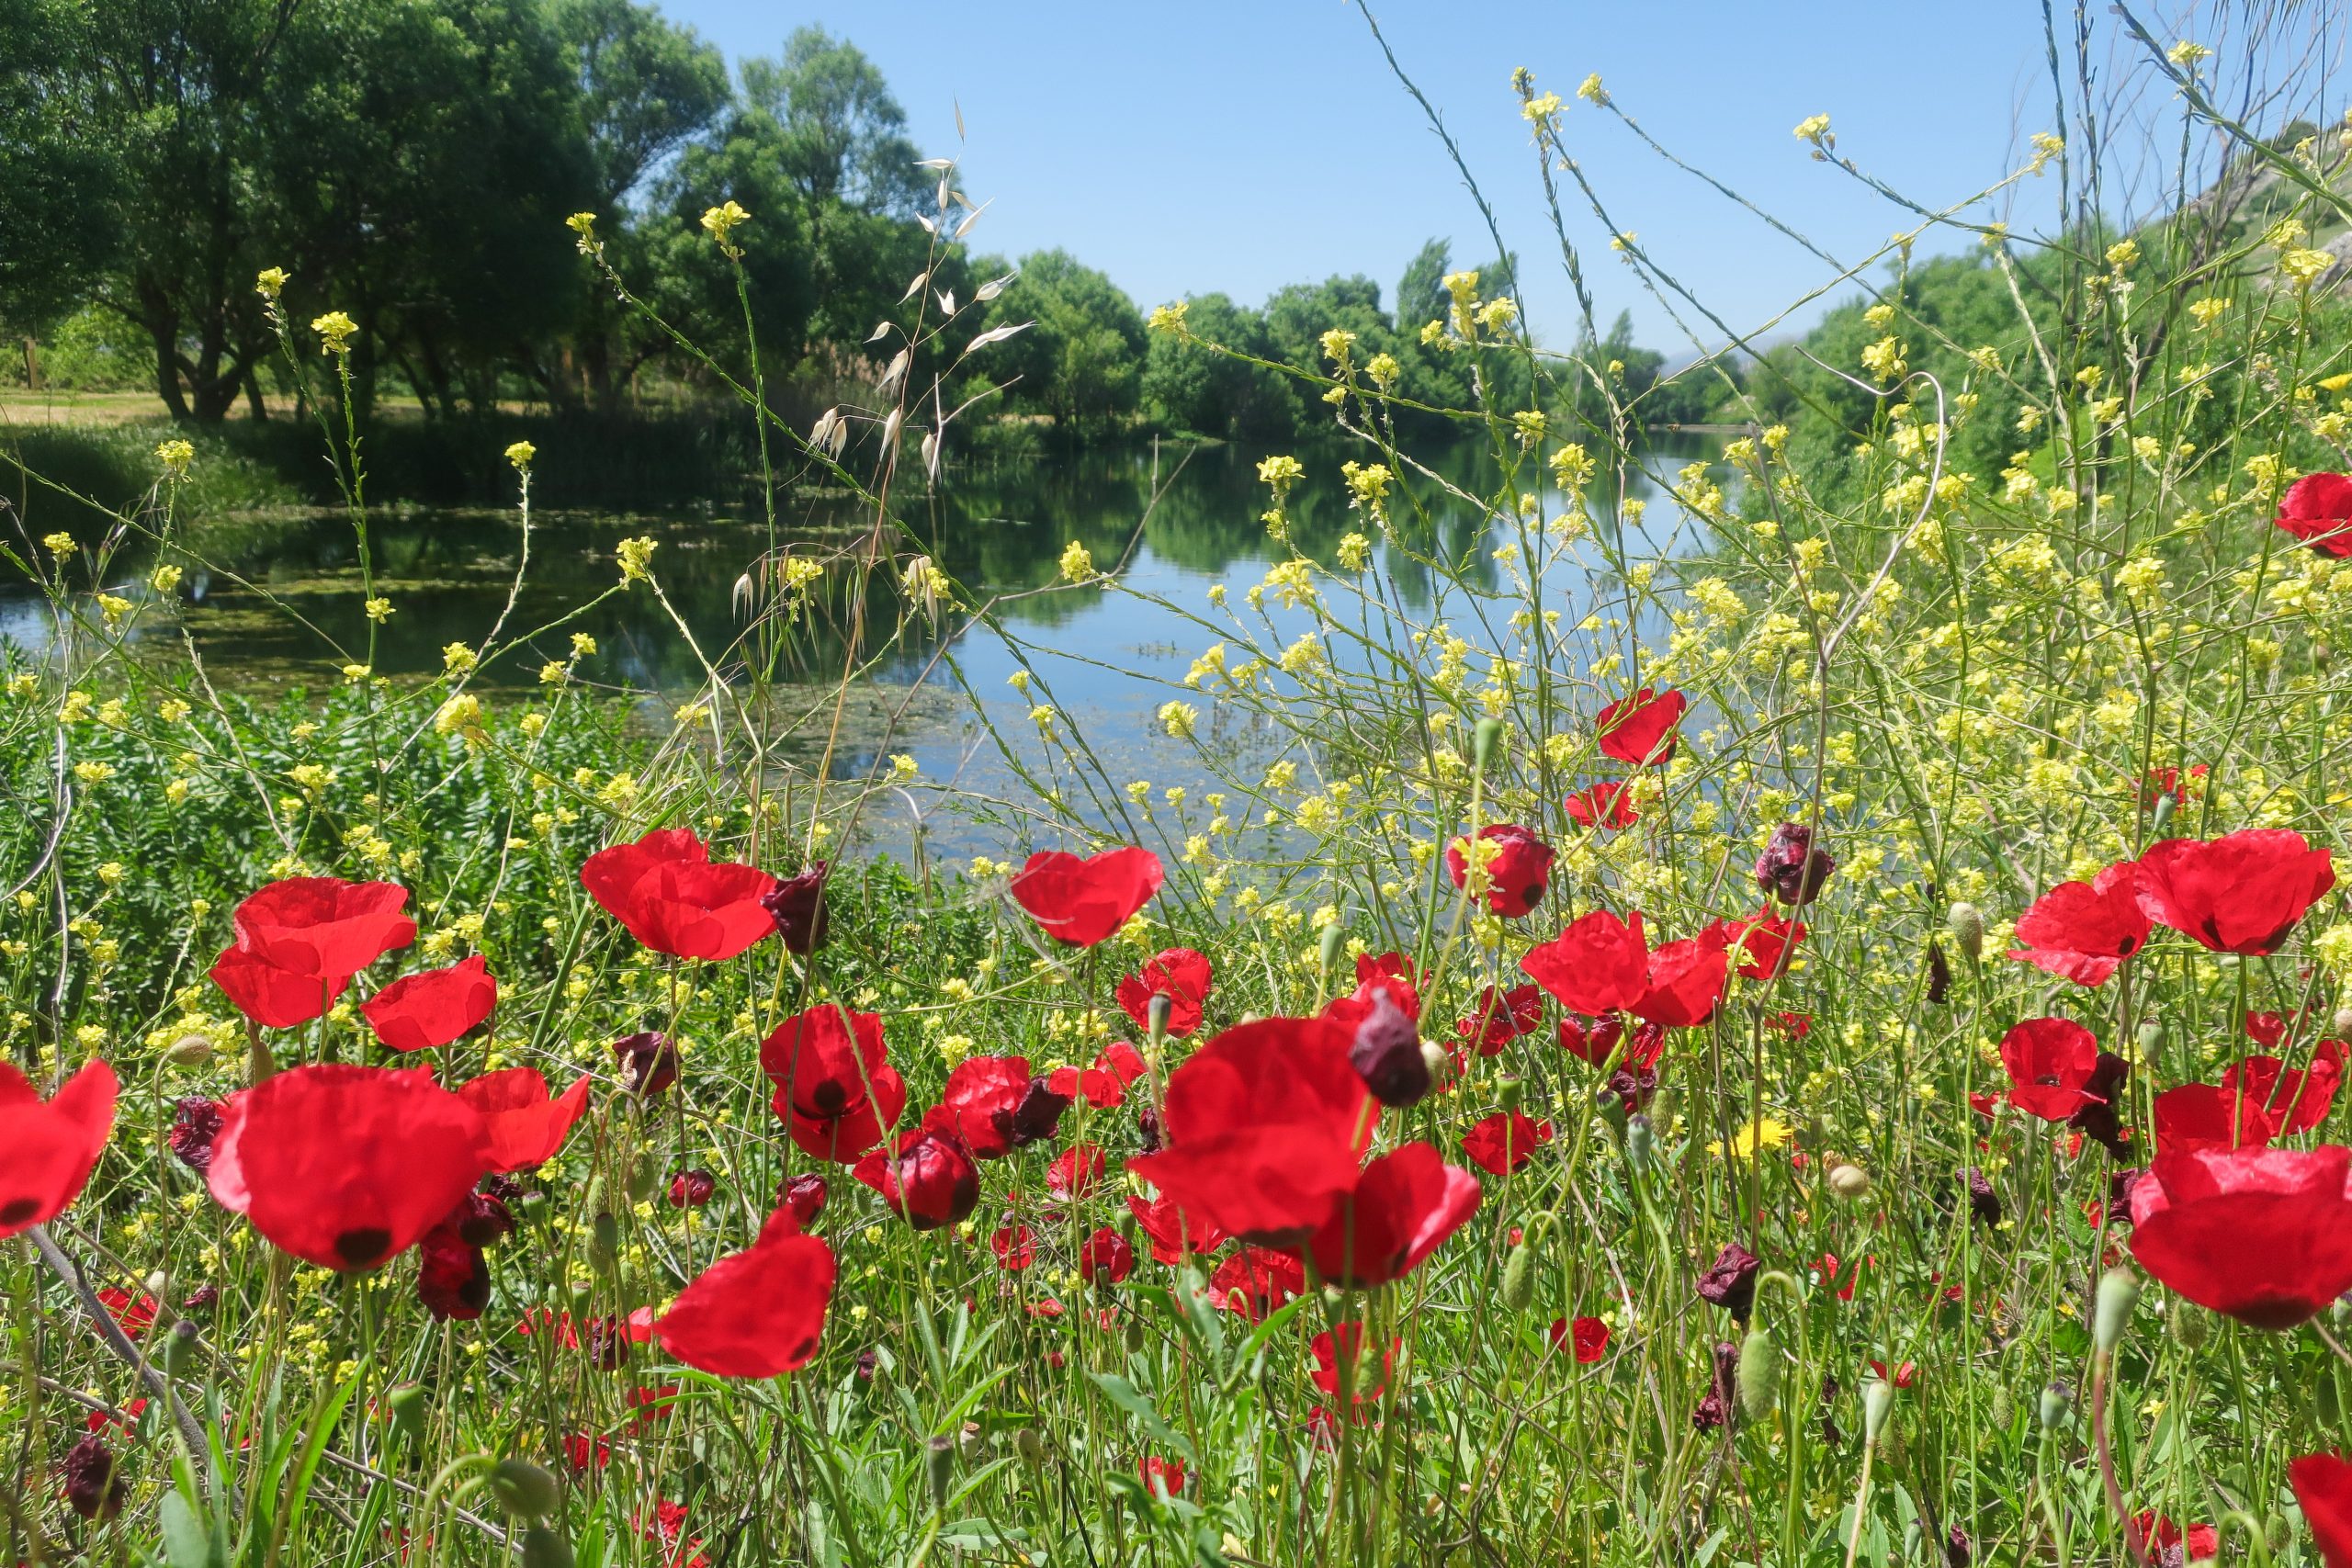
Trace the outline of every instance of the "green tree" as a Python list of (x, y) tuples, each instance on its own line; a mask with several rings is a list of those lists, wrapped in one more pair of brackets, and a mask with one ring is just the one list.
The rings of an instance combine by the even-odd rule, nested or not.
[(44, 62), (74, 58), (86, 51), (91, 13), (70, 0), (7, 0), (0, 5), (0, 318), (29, 334), (89, 296), (120, 238), (115, 209), (120, 163), (93, 134), (85, 98), (59, 95)]
[(1236, 355), (1269, 358), (1272, 344), (1261, 313), (1237, 305), (1224, 293), (1210, 293), (1186, 300), (1187, 339), (1166, 333), (1151, 333), (1140, 387), (1143, 400), (1157, 419), (1184, 431), (1238, 439), (1272, 442), (1287, 441), (1295, 433), (1298, 407), (1286, 378), (1276, 371)]
[(783, 170), (811, 206), (820, 209), (834, 204), (872, 213), (910, 215), (920, 209), (929, 185), (916, 165), (921, 156), (905, 132), (905, 116), (877, 67), (852, 43), (832, 38), (820, 27), (803, 27), (788, 37), (781, 59), (756, 57), (743, 61), (741, 78), (747, 112), (768, 122), (763, 129)]
[(987, 369), (997, 380), (1012, 380), (1011, 395), (1016, 402), (1050, 413), (1057, 429), (1073, 434), (1100, 434), (1137, 408), (1147, 346), (1145, 321), (1133, 301), (1104, 275), (1057, 249), (1024, 256), (1018, 278), (994, 304), (992, 321), (1002, 325), (1031, 320), (1036, 323), (1004, 344), (1002, 353), (992, 355)]

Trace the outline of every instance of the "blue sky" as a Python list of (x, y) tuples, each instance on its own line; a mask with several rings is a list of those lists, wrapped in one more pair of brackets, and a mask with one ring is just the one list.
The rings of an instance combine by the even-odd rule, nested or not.
[[(1252, 303), (1283, 283), (1360, 270), (1381, 281), (1385, 303), (1405, 264), (1427, 237), (1452, 238), (1458, 265), (1491, 255), (1476, 210), (1421, 115), (1390, 74), (1361, 14), (1346, 0), (1189, 0), (1179, 6), (1102, 0), (1015, 0), (991, 6), (906, 0), (662, 0), (665, 11), (737, 57), (776, 51), (794, 27), (813, 22), (860, 45), (884, 70), (925, 152), (960, 152), (971, 197), (993, 201), (972, 242), (1011, 254), (1057, 245), (1107, 272), (1145, 308), (1186, 293), (1222, 290)], [(1840, 152), (1928, 206), (1954, 200), (1998, 179), (2053, 113), (2035, 0), (1809, 0), (1802, 5), (1763, 0), (1489, 0), (1478, 6), (1392, 0), (1374, 8), (1392, 46), (1453, 130), (1522, 260), (1527, 314), (1546, 339), (1566, 338), (1577, 322), (1509, 76), (1521, 63), (1572, 103), (1565, 135), (1613, 219), (1732, 325), (1751, 332), (1835, 275), (1820, 262), (1642, 149), (1620, 122), (1571, 96), (1589, 71), (1652, 135), (1847, 261), (1859, 258), (1906, 222), (1901, 210), (1808, 154), (1791, 129), (1815, 112), (1832, 115)], [(1602, 320), (1629, 308), (1641, 340), (1682, 358), (1689, 342), (1607, 246), (1603, 225), (1582, 209), (1569, 215)], [(2053, 180), (2021, 195), (2020, 228), (2046, 213)]]

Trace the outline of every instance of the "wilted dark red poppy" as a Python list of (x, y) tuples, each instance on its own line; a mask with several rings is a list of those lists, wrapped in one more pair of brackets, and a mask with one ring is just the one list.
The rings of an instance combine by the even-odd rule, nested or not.
[(1700, 1278), (1695, 1292), (1703, 1300), (1727, 1310), (1735, 1318), (1747, 1319), (1752, 1305), (1760, 1259), (1737, 1243), (1725, 1243), (1717, 1258)]
[(1531, 983), (1508, 989), (1489, 985), (1470, 1014), (1457, 1021), (1457, 1035), (1474, 1043), (1479, 1055), (1492, 1057), (1511, 1042), (1535, 1030), (1541, 1022), (1544, 997), (1540, 987)]
[(2258, 1148), (2159, 1152), (2131, 1193), (2132, 1252), (2143, 1267), (2169, 1288), (2201, 1305), (2261, 1328), (2286, 1330), (2314, 1316), (2352, 1286), (2352, 1191), (2346, 1191), (2352, 1149), (2331, 1145), (2309, 1151)]
[(1477, 1179), (1464, 1168), (1445, 1164), (1438, 1151), (1427, 1144), (1412, 1142), (1372, 1160), (1350, 1193), (1305, 1245), (1319, 1275), (1346, 1288), (1369, 1288), (1403, 1278), (1475, 1213), (1482, 1196)]
[(1070, 946), (1092, 946), (1114, 933), (1159, 891), (1165, 874), (1156, 854), (1141, 846), (1127, 846), (1085, 858), (1061, 851), (1040, 852), (1030, 856), (1010, 885), (1012, 896), (1049, 937)]
[(2275, 525), (2319, 552), (2340, 558), (2352, 558), (2352, 477), (2335, 472), (2316, 472), (2299, 479), (2282, 495)]
[(80, 1438), (68, 1452), (62, 1467), (63, 1494), (72, 1508), (85, 1519), (103, 1522), (118, 1517), (128, 1500), (128, 1486), (114, 1455), (99, 1437), (94, 1434)]
[(1602, 1359), (1611, 1337), (1611, 1330), (1602, 1319), (1591, 1316), (1578, 1316), (1572, 1321), (1565, 1318), (1554, 1320), (1547, 1331), (1547, 1336), (1555, 1350), (1568, 1348), (1578, 1364), (1591, 1364)]
[(1564, 803), (1566, 815), (1581, 826), (1620, 829), (1632, 826), (1639, 820), (1639, 814), (1633, 804), (1631, 785), (1621, 782), (1601, 782), (1568, 795)]
[(167, 1135), (168, 1145), (184, 1165), (201, 1174), (209, 1164), (213, 1141), (219, 1133), (224, 1109), (220, 1103), (200, 1095), (183, 1097), (175, 1101), (175, 1122)]
[(797, 875), (778, 880), (761, 900), (787, 952), (805, 956), (826, 945), (830, 938), (830, 918), (823, 892), (829, 868), (826, 860), (817, 860)]
[(1331, 1398), (1340, 1397), (1344, 1381), (1353, 1404), (1360, 1407), (1376, 1404), (1387, 1391), (1404, 1342), (1398, 1337), (1383, 1348), (1377, 1366), (1373, 1365), (1363, 1340), (1363, 1324), (1351, 1319), (1316, 1336), (1309, 1348), (1316, 1368), (1309, 1375), (1315, 1386)]
[(819, 1348), (838, 1270), (832, 1250), (822, 1239), (802, 1234), (793, 1214), (786, 1209), (770, 1215), (752, 1247), (718, 1259), (681, 1292), (670, 1309), (652, 1323), (652, 1333), (667, 1352), (689, 1366), (723, 1378), (771, 1378), (806, 1367)]
[(501, 1173), (530, 1169), (554, 1157), (586, 1109), (592, 1082), (584, 1074), (560, 1097), (551, 1098), (545, 1077), (534, 1067), (514, 1067), (481, 1075), (458, 1087), (455, 1093), (482, 1119), (489, 1170)]
[(824, 1209), (829, 1199), (829, 1187), (823, 1177), (811, 1172), (805, 1172), (792, 1177), (783, 1183), (777, 1194), (778, 1206), (791, 1212), (797, 1224), (804, 1229), (814, 1223)]
[(1218, 1265), (1208, 1281), (1216, 1307), (1237, 1313), (1254, 1325), (1306, 1292), (1304, 1262), (1291, 1255), (1246, 1244)]
[(634, 842), (614, 845), (589, 857), (579, 873), (583, 888), (647, 949), (674, 956), (715, 961), (732, 958), (779, 929), (763, 900), (777, 887), (775, 877), (750, 865), (710, 862), (706, 843), (687, 829), (651, 831)]
[(2141, 951), (2151, 930), (2151, 919), (2140, 902), (2138, 863), (2126, 861), (2104, 869), (2090, 883), (2064, 882), (2043, 895), (2017, 920), (2016, 934), (2019, 946), (2008, 954), (2053, 975), (2090, 987), (2104, 984), (2122, 963)]
[(649, 1100), (674, 1086), (682, 1062), (676, 1043), (665, 1034), (650, 1031), (638, 1032), (613, 1042), (618, 1079), (625, 1089)]
[(1799, 907), (1812, 902), (1835, 867), (1836, 862), (1826, 852), (1813, 846), (1811, 828), (1804, 824), (1784, 821), (1774, 829), (1756, 865), (1754, 877), (1759, 888), (1784, 905)]
[(1368, 988), (1369, 1007), (1337, 1002), (1325, 1009), (1324, 1021), (1350, 1033), (1349, 1061), (1366, 1089), (1384, 1105), (1400, 1109), (1415, 1105), (1429, 1093), (1433, 1082), (1431, 1055), (1424, 1050), (1416, 1024), (1381, 990)]
[(889, 1064), (880, 1016), (826, 1003), (788, 1018), (762, 1043), (761, 1067), (775, 1086), (771, 1109), (786, 1123), (794, 1143), (813, 1157), (850, 1165), (876, 1148), (904, 1111), (907, 1097), (903, 1079)]
[(1055, 1091), (1046, 1080), (1033, 1077), (1026, 1057), (985, 1055), (966, 1058), (950, 1072), (940, 1103), (925, 1114), (924, 1124), (953, 1134), (977, 1159), (999, 1158), (1012, 1150), (1053, 1137), (1071, 1097)]
[(1007, 1225), (998, 1229), (990, 1237), (990, 1247), (1001, 1269), (1009, 1272), (1025, 1271), (1035, 1260), (1036, 1252), (1034, 1235), (1026, 1225)]
[(1136, 1263), (1133, 1246), (1114, 1229), (1100, 1227), (1088, 1236), (1080, 1248), (1079, 1273), (1082, 1280), (1098, 1288), (1117, 1285), (1130, 1276)]
[(1176, 1038), (1187, 1037), (1203, 1022), (1203, 1003), (1212, 990), (1212, 966), (1207, 957), (1192, 949), (1178, 948), (1162, 951), (1144, 964), (1139, 972), (1122, 977), (1116, 988), (1116, 1000), (1138, 1030), (1149, 1030), (1149, 1003), (1154, 995), (1165, 995), (1171, 1002), (1166, 1032)]
[(1079, 1143), (1062, 1151), (1049, 1165), (1046, 1176), (1047, 1190), (1055, 1199), (1066, 1201), (1084, 1198), (1097, 1189), (1107, 1170), (1107, 1158), (1101, 1145), (1091, 1143)]
[(2099, 1055), (2094, 1035), (2083, 1025), (2063, 1018), (2046, 1017), (2022, 1021), (2010, 1029), (2000, 1043), (1999, 1055), (2013, 1085), (2007, 1098), (2011, 1105), (2045, 1122), (2064, 1122), (2084, 1104)]
[(1583, 1020), (1571, 1014), (1561, 1021), (1557, 1032), (1558, 1045), (1564, 1050), (1596, 1066), (1607, 1066), (1623, 1043), (1624, 1049), (1623, 1065), (1637, 1071), (1651, 1067), (1662, 1054), (1666, 1037), (1663, 1026), (1645, 1021), (1634, 1029), (1628, 1042), (1623, 1021), (1614, 1016)]
[(1182, 1493), (1186, 1483), (1186, 1467), (1181, 1459), (1148, 1456), (1139, 1463), (1138, 1472), (1147, 1491), (1156, 1497), (1173, 1497)]
[(1723, 998), (1728, 980), (1728, 961), (1724, 951), (1698, 940), (1687, 939), (1664, 944), (1648, 956), (1646, 987), (1631, 1010), (1640, 1018), (1670, 1029), (1696, 1027), (1709, 1022)]
[(0, 1148), (7, 1152), (0, 1166), (0, 1239), (51, 1222), (71, 1205), (85, 1185), (111, 1134), (119, 1087), (114, 1071), (105, 1061), (93, 1059), (81, 1067), (45, 1103), (28, 1078), (13, 1065), (0, 1062)]
[(2297, 1459), (2289, 1465), (2290, 1483), (2327, 1568), (2352, 1568), (2352, 1461), (2336, 1453), (2316, 1453)]
[(1496, 1111), (1475, 1124), (1463, 1139), (1464, 1152), (1474, 1163), (1497, 1177), (1508, 1176), (1523, 1168), (1538, 1147), (1552, 1141), (1554, 1130), (1550, 1122), (1539, 1122), (1518, 1111)]
[(1717, 919), (1702, 930), (1695, 941), (1727, 953), (1736, 948), (1742, 957), (1737, 972), (1744, 978), (1762, 980), (1773, 977), (1785, 970), (1789, 956), (1809, 936), (1809, 929), (1800, 921), (1783, 918), (1768, 906), (1750, 918)]
[(1169, 1266), (1180, 1263), (1186, 1255), (1212, 1252), (1227, 1239), (1226, 1234), (1213, 1223), (1198, 1215), (1184, 1213), (1173, 1200), (1163, 1196), (1149, 1201), (1132, 1195), (1126, 1200), (1128, 1208), (1149, 1242), (1151, 1255), (1155, 1261)]
[(2125, 1157), (2128, 1143), (2120, 1119), (2124, 1085), (2131, 1070), (2129, 1061), (2113, 1052), (2097, 1052), (2090, 1075), (2081, 1087), (2082, 1100), (2067, 1119), (2067, 1124), (2099, 1144), (2117, 1158)]
[[(1555, 855), (1553, 848), (1522, 826), (1497, 823), (1480, 828), (1476, 838), (1494, 848), (1480, 850), (1486, 881), (1485, 902), (1489, 913), (1508, 919), (1521, 918), (1531, 912), (1545, 893)], [(1464, 839), (1456, 838), (1445, 850), (1445, 863), (1457, 890), (1466, 886), (1470, 872)]]
[(717, 1181), (713, 1172), (697, 1168), (680, 1171), (673, 1175), (668, 1187), (668, 1200), (672, 1206), (684, 1209), (704, 1207), (716, 1196)]
[(1713, 1350), (1713, 1373), (1710, 1388), (1694, 1407), (1690, 1419), (1694, 1429), (1715, 1430), (1726, 1426), (1737, 1407), (1736, 1373), (1739, 1347), (1729, 1341), (1718, 1341)]
[(484, 1121), (471, 1106), (420, 1072), (328, 1064), (288, 1068), (231, 1098), (208, 1174), (209, 1190), (224, 1210), (243, 1214), (262, 1235), (283, 1251), (319, 1266), (348, 1272), (371, 1269), (412, 1247), (455, 1208), (490, 1167)]
[(487, 972), (485, 957), (476, 954), (450, 967), (416, 974), (397, 980), (361, 1005), (360, 1010), (379, 1040), (388, 1048), (401, 1052), (434, 1048), (452, 1043), (490, 1017), (497, 998), (497, 981)]
[(1065, 1102), (1082, 1098), (1094, 1109), (1114, 1109), (1124, 1102), (1125, 1089), (1145, 1072), (1145, 1061), (1131, 1043), (1114, 1041), (1100, 1053), (1095, 1063), (1089, 1068), (1059, 1067), (1051, 1071), (1045, 1081), (1047, 1089)]
[(2342, 1079), (2347, 1053), (2344, 1042), (2324, 1038), (2316, 1043), (2309, 1070), (2290, 1070), (2276, 1056), (2256, 1054), (2224, 1070), (2221, 1086), (2226, 1090), (2241, 1090), (2278, 1123), (2278, 1135), (2294, 1135), (2318, 1125), (2327, 1114)]
[(1682, 692), (1671, 689), (1661, 691), (1645, 685), (1632, 695), (1615, 700), (1601, 709), (1598, 718), (1599, 748), (1606, 756), (1635, 765), (1663, 764), (1671, 759), (1679, 738), (1675, 730), (1689, 705)]
[(1575, 920), (1558, 936), (1530, 950), (1520, 961), (1520, 968), (1571, 1012), (1597, 1018), (1633, 1008), (1649, 989), (1649, 953), (1639, 911), (1623, 919), (1608, 910), (1594, 910)]
[(419, 1299), (436, 1321), (478, 1319), (489, 1304), (492, 1284), (482, 1248), (467, 1243), (453, 1228), (437, 1226), (419, 1240), (420, 1268), (417, 1290)]
[(1351, 1032), (1327, 1019), (1271, 1018), (1221, 1032), (1168, 1078), (1165, 1149), (1130, 1160), (1127, 1167), (1185, 1208), (1233, 1235), (1267, 1245), (1295, 1245), (1325, 1223), (1359, 1179), (1358, 1163), (1372, 1135), (1379, 1109), (1349, 1059)]
[(2275, 952), (2311, 907), (2335, 885), (2329, 852), (2312, 847), (2301, 833), (2284, 829), (2245, 829), (2211, 840), (2167, 840), (2149, 847), (2138, 863), (2138, 897), (2149, 918), (2181, 931), (2214, 952), (2262, 956)]
[(889, 1207), (920, 1231), (961, 1223), (978, 1204), (979, 1189), (978, 1167), (966, 1149), (954, 1136), (918, 1125), (899, 1135), (891, 1150), (876, 1149), (860, 1159), (852, 1171), (854, 1178), (881, 1195)]

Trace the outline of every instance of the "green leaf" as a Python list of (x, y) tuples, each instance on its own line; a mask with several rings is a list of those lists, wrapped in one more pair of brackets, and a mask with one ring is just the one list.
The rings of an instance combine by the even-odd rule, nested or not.
[(159, 1510), (165, 1560), (170, 1568), (213, 1568), (212, 1536), (198, 1510), (176, 1489), (164, 1493)]
[(1168, 1426), (1159, 1415), (1148, 1399), (1123, 1377), (1108, 1373), (1092, 1373), (1090, 1377), (1114, 1403), (1135, 1417), (1151, 1438), (1174, 1449), (1189, 1461), (1195, 1457), (1191, 1443)]

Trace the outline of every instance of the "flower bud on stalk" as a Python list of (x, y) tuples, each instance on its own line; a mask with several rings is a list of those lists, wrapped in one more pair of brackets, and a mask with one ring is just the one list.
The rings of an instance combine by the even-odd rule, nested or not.
[(2101, 1353), (2111, 1352), (2126, 1329), (2142, 1293), (2137, 1276), (2129, 1269), (2120, 1267), (2109, 1269), (2100, 1279), (2096, 1298), (2093, 1325), (2095, 1348)]
[(553, 1515), (560, 1506), (560, 1490), (555, 1476), (544, 1468), (519, 1459), (511, 1458), (500, 1461), (490, 1472), (489, 1489), (502, 1509), (512, 1517), (541, 1518)]
[(2162, 1021), (2153, 1014), (2143, 1019), (2138, 1028), (2137, 1040), (2143, 1063), (2152, 1068), (2161, 1066), (2161, 1057), (2165, 1040), (2165, 1031)]
[(2176, 798), (2167, 791), (2159, 795), (2152, 813), (2150, 831), (2153, 837), (2161, 839), (2165, 835), (2176, 808)]
[(1532, 1263), (1532, 1249), (1522, 1242), (1511, 1247), (1506, 1261), (1500, 1293), (1505, 1305), (1513, 1313), (1524, 1311), (1532, 1303), (1533, 1284)]
[(1947, 927), (1961, 953), (1973, 963), (1981, 958), (1984, 933), (1984, 923), (1982, 914), (1973, 904), (1964, 901), (1953, 903), (1948, 912)]
[(1866, 1387), (1864, 1393), (1865, 1438), (1867, 1442), (1875, 1442), (1883, 1430), (1893, 1405), (1894, 1390), (1885, 1379), (1873, 1379)]
[(2185, 1348), (2194, 1351), (2210, 1340), (2213, 1314), (2184, 1298), (2176, 1297), (2170, 1302), (2167, 1318), (2173, 1337)]
[(1635, 1115), (1625, 1122), (1625, 1150), (1628, 1163), (1637, 1175), (1646, 1175), (1651, 1165), (1654, 1149), (1652, 1124), (1646, 1117)]
[(947, 1436), (936, 1436), (928, 1440), (925, 1456), (927, 1480), (934, 1510), (944, 1510), (952, 1484), (955, 1441)]
[(574, 1554), (567, 1538), (560, 1531), (538, 1524), (526, 1530), (523, 1538), (521, 1559), (522, 1568), (574, 1568)]
[(978, 1422), (967, 1421), (963, 1424), (958, 1438), (959, 1455), (967, 1464), (977, 1465), (986, 1458), (989, 1447), (985, 1432)]
[(166, 1375), (176, 1378), (187, 1375), (192, 1369), (197, 1350), (200, 1345), (200, 1331), (193, 1322), (183, 1318), (175, 1321), (164, 1337), (158, 1359)]
[(1502, 724), (1498, 718), (1488, 716), (1480, 719), (1474, 728), (1473, 739), (1474, 762), (1482, 775), (1492, 761), (1498, 760), (1502, 735)]
[(2071, 1425), (2074, 1416), (2075, 1396), (2072, 1390), (2063, 1384), (2054, 1382), (2044, 1388), (2040, 1397), (2038, 1417), (2041, 1425), (2047, 1429), (2056, 1429)]
[(1760, 1327), (1755, 1327), (1745, 1337), (1740, 1349), (1736, 1378), (1743, 1411), (1751, 1421), (1762, 1420), (1776, 1403), (1782, 1369), (1780, 1355), (1770, 1335)]
[(1163, 991), (1152, 993), (1148, 1002), (1147, 1014), (1149, 1044), (1156, 1053), (1167, 1038), (1170, 1021), (1172, 1015), (1173, 998)]
[(1033, 1466), (1043, 1465), (1047, 1454), (1046, 1445), (1042, 1434), (1034, 1427), (1024, 1426), (1016, 1430), (1013, 1440), (1014, 1451), (1023, 1462)]

